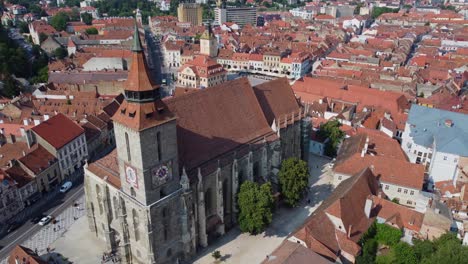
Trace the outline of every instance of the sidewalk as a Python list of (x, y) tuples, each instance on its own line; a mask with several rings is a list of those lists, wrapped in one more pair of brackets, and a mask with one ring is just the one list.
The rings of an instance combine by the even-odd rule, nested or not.
[[(26, 221), (34, 215), (42, 212), (50, 208), (47, 208), (50, 204), (59, 194), (60, 185), (57, 185), (54, 189), (47, 193), (43, 194), (41, 198), (35, 203), (27, 207), (17, 214), (8, 220), (6, 223), (17, 222), (22, 223)], [(83, 181), (83, 169), (77, 171), (66, 179), (63, 181), (72, 181), (73, 185), (80, 185)], [(0, 226), (0, 238), (4, 238), (7, 234), (8, 224)]]
[[(84, 195), (83, 195), (75, 199), (79, 205), (79, 209), (72, 206), (66, 209), (60, 214), (56, 216), (57, 223), (55, 224), (50, 223), (44, 227), (33, 236), (21, 244), (33, 250), (37, 249), (39, 255), (47, 254), (47, 248), (55, 241), (64, 235), (65, 232), (80, 218), (86, 215), (86, 211), (84, 207), (84, 201), (85, 203)], [(0, 264), (8, 264), (7, 259), (0, 260)]]

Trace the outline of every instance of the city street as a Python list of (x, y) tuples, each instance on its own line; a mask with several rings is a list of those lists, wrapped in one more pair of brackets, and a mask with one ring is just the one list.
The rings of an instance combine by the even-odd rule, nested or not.
[[(19, 244), (23, 244), (30, 239), (36, 235), (39, 231), (52, 229), (52, 222), (45, 226), (40, 226), (31, 222), (31, 221), (25, 219), (26, 221), (23, 225), (16, 230), (9, 234), (8, 234), (0, 240), (0, 259), (5, 259), (9, 254), (14, 247)], [(74, 186), (71, 190), (64, 194), (60, 194), (46, 206), (50, 208), (42, 212), (45, 215), (51, 215), (57, 217), (63, 212), (67, 209), (72, 207), (73, 203), (83, 197), (84, 193), (83, 185), (82, 183)], [(58, 219), (58, 225), (62, 224), (62, 227), (66, 227), (61, 222), (62, 219)], [(38, 249), (38, 244), (34, 247)], [(82, 210), (83, 213), (86, 210)]]

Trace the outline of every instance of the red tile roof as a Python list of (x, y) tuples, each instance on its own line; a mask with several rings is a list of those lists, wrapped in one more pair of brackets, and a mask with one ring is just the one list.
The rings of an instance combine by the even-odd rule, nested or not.
[(121, 183), (118, 165), (117, 154), (116, 148), (114, 150), (105, 156), (98, 160), (88, 165), (87, 170), (93, 173), (97, 176), (106, 181), (119, 190), (121, 187)]
[(36, 175), (40, 173), (44, 170), (50, 167), (53, 163), (57, 161), (57, 159), (43, 147), (39, 145), (36, 149), (29, 153), (25, 156), (20, 158), (19, 161), (20, 162), (29, 169), (36, 174)]
[(79, 136), (84, 133), (84, 129), (76, 123), (64, 115), (60, 113), (56, 115), (36, 126), (32, 128), (34, 132), (50, 144), (56, 149), (60, 149), (61, 148)]
[[(8, 264), (26, 263), (29, 264), (47, 264), (48, 262), (43, 260), (32, 250), (26, 247), (19, 245), (17, 245), (11, 252), (8, 259)], [(18, 262), (15, 261), (18, 260)]]
[(419, 232), (421, 228), (424, 216), (424, 214), (416, 211), (409, 208), (392, 202), (388, 200), (374, 196), (372, 197), (374, 212), (376, 209), (376, 216), (385, 219), (385, 223), (390, 224), (399, 228), (403, 228)]
[(292, 113), (298, 115), (300, 107), (295, 96), (287, 78), (279, 78), (272, 81), (266, 82), (253, 87), (254, 91), (259, 103), (262, 108), (268, 123), (271, 125), (274, 119), (284, 119), (285, 115), (289, 119)]

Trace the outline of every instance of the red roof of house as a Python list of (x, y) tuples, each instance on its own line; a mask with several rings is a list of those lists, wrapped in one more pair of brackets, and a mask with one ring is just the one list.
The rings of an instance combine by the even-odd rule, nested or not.
[[(48, 262), (43, 260), (32, 250), (26, 247), (19, 245), (17, 245), (11, 252), (9, 257), (8, 260), (8, 264), (26, 263), (31, 264), (47, 264)], [(15, 261), (18, 260), (18, 262)]]
[(84, 133), (84, 129), (76, 123), (64, 115), (60, 113), (32, 128), (35, 133), (46, 141), (54, 147), (54, 148), (59, 149), (82, 134)]

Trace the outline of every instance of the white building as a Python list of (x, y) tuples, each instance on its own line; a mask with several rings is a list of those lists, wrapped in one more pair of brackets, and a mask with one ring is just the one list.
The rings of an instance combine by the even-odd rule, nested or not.
[(247, 24), (252, 24), (250, 25), (255, 26), (257, 21), (257, 12), (256, 7), (232, 7), (220, 8), (216, 7), (215, 10), (215, 22), (217, 25), (221, 25), (227, 22), (232, 22), (237, 24), (242, 27)]
[(415, 163), (424, 164), (427, 172), (429, 176), (429, 180), (433, 182), (448, 181), (456, 182), (459, 176), (461, 170), (468, 170), (468, 115), (415, 105), (412, 105), (408, 117), (402, 137), (402, 147), (411, 162)]
[(299, 7), (297, 8), (292, 9), (289, 11), (293, 16), (298, 17), (299, 17), (306, 20), (311, 20), (317, 13), (315, 10), (311, 9), (307, 9), (303, 7)]

